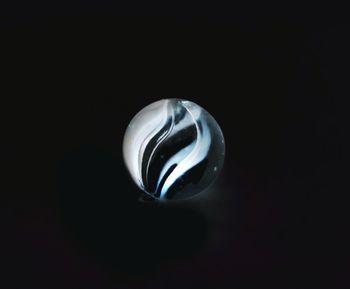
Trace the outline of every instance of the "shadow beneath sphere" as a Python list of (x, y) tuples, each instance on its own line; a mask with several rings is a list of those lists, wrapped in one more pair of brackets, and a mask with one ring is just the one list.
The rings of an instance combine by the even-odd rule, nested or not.
[(72, 238), (77, 250), (88, 255), (89, 260), (111, 266), (111, 270), (126, 273), (145, 273), (156, 270), (162, 266), (175, 264), (183, 262), (201, 247), (207, 239), (208, 231), (208, 224), (203, 216), (187, 208), (156, 203), (138, 202), (140, 192), (132, 183), (124, 167), (123, 161), (93, 147), (85, 147), (68, 154), (60, 162), (57, 169), (58, 203), (59, 214), (70, 238)]

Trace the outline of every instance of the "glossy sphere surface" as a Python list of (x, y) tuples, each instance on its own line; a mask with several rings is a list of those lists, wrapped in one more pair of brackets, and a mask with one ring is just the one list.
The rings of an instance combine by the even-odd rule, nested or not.
[(148, 195), (160, 200), (179, 199), (186, 199), (201, 192), (215, 180), (222, 167), (225, 154), (225, 146), (223, 134), (215, 119), (205, 110), (193, 102), (181, 99), (162, 99), (143, 108), (131, 121), (125, 133), (123, 144), (123, 155), (126, 166), (134, 182)]

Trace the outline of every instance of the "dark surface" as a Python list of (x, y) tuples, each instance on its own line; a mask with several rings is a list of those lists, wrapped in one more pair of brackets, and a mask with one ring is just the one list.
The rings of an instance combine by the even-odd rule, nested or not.
[[(266, 6), (244, 4), (221, 8), (206, 6), (198, 10), (199, 17), (191, 17), (195, 7), (153, 10), (149, 5), (114, 4), (106, 1), (90, 3), (63, 2), (59, 5), (38, 3), (22, 6), (6, 3), (1, 21), (1, 69), (4, 73), (1, 79), (1, 183), (0, 288), (334, 288), (349, 288), (350, 255), (348, 229), (348, 177), (345, 156), (348, 108), (345, 102), (348, 90), (346, 82), (346, 31), (341, 14), (334, 15), (332, 9), (286, 8), (276, 13)], [(209, 195), (187, 203), (164, 205), (138, 201), (139, 193), (128, 177), (121, 157), (121, 146), (124, 130), (135, 113), (149, 103), (164, 97), (186, 98), (203, 106), (216, 118), (226, 136), (227, 156), (223, 173)], [(115, 17), (123, 15), (169, 15), (173, 17)]]

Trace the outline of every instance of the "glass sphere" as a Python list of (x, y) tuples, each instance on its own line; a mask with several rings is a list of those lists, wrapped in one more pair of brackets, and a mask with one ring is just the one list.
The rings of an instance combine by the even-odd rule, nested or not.
[(126, 166), (132, 178), (139, 188), (143, 190), (147, 195), (159, 200), (180, 199), (185, 199), (200, 193), (214, 181), (222, 168), (225, 154), (225, 146), (223, 134), (216, 120), (205, 110), (197, 104), (187, 100), (179, 99), (162, 99), (151, 104), (142, 109), (131, 121), (125, 133), (123, 143), (123, 155)]

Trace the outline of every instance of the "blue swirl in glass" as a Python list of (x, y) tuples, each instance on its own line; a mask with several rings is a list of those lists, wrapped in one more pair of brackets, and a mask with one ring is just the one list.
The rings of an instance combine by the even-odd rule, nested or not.
[(187, 100), (170, 98), (159, 100), (145, 107), (134, 116), (126, 130), (123, 142), (123, 155), (125, 164), (133, 180), (137, 185), (147, 196), (157, 200), (186, 199), (198, 194), (207, 188), (218, 176), (222, 168), (225, 155), (225, 144), (223, 134), (217, 122), (205, 109), (193, 102)]

